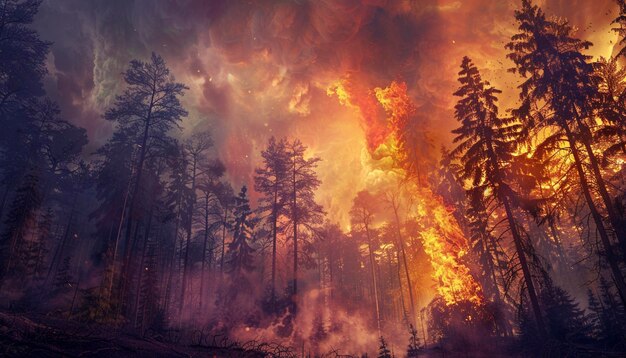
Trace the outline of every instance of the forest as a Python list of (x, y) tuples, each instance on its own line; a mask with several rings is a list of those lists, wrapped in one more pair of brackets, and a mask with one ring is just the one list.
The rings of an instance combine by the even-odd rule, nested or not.
[[(571, 23), (552, 1), (477, 2), (476, 11), (501, 11), (503, 28), (489, 33), (499, 39), (478, 50), (460, 37), (465, 25), (450, 39), (437, 31), (472, 4), (430, 1), (332, 2), (137, 2), (116, 12), (113, 3), (29, 0), (0, 0), (0, 355), (10, 357), (134, 357), (206, 356), (217, 357), (623, 357), (626, 351), (626, 0), (602, 2), (592, 23), (579, 21), (594, 8), (571, 5)], [(95, 26), (73, 31), (71, 20)], [(452, 47), (426, 49), (432, 41)], [(600, 50), (590, 39), (603, 41)]]

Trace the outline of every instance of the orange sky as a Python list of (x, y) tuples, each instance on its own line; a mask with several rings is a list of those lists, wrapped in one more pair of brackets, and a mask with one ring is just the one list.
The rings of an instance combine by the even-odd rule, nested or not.
[[(54, 41), (49, 62), (48, 92), (59, 100), (64, 114), (71, 120), (87, 128), (94, 147), (103, 143), (113, 129), (100, 115), (121, 87), (121, 73), (130, 59), (146, 57), (152, 50), (162, 54), (178, 79), (191, 87), (184, 100), (191, 115), (184, 123), (183, 136), (207, 128), (214, 133), (217, 153), (227, 165), (229, 178), (236, 184), (249, 183), (261, 149), (271, 135), (299, 137), (310, 149), (310, 154), (322, 157), (318, 172), (323, 183), (318, 193), (319, 202), (327, 208), (330, 219), (347, 226), (349, 205), (356, 192), (384, 180), (372, 165), (365, 143), (362, 115), (357, 109), (341, 105), (335, 96), (327, 96), (326, 91), (333, 82), (347, 77), (364, 91), (387, 86), (394, 80), (405, 81), (419, 116), (428, 120), (437, 145), (450, 143), (450, 131), (456, 124), (452, 115), (458, 67), (463, 56), (469, 55), (490, 82), (505, 91), (501, 101), (503, 109), (514, 104), (517, 96), (514, 77), (505, 71), (512, 65), (505, 57), (504, 45), (515, 31), (513, 12), (519, 2), (482, 0), (356, 1), (170, 1), (158, 6), (147, 0), (95, 3), (73, 0), (45, 1), (35, 24), (44, 39)], [(537, 3), (549, 14), (565, 17), (581, 30), (578, 35), (595, 43), (589, 54), (608, 56), (617, 37), (609, 29), (618, 7), (611, 0), (593, 1), (544, 0)], [(379, 121), (384, 122), (384, 111), (379, 111)]]

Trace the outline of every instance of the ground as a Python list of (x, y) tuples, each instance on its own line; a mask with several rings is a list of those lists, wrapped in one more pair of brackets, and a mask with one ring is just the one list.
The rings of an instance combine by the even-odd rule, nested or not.
[(152, 338), (146, 338), (98, 325), (87, 325), (48, 316), (33, 314), (14, 314), (0, 311), (0, 356), (5, 357), (200, 357), (259, 357), (270, 356), (269, 352), (273, 350), (278, 351), (280, 356), (290, 356), (277, 347), (250, 343), (241, 345), (218, 339), (203, 339), (201, 343), (189, 344), (176, 343), (176, 333), (170, 333), (166, 336), (154, 334)]

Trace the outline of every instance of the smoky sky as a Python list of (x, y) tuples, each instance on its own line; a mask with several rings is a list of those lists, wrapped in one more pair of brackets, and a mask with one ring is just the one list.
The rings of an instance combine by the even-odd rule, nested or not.
[[(426, 117), (438, 144), (449, 144), (449, 131), (455, 124), (452, 110), (458, 69), (462, 56), (469, 55), (483, 71), (485, 77), (508, 92), (508, 103), (515, 103), (515, 83), (505, 72), (512, 65), (506, 59), (504, 45), (515, 31), (513, 11), (519, 5), (517, 1), (469, 1), (419, 0), (413, 1), (357, 0), (232, 1), (206, 0), (44, 0), (34, 25), (43, 39), (53, 42), (48, 61), (49, 74), (46, 80), (47, 93), (59, 103), (65, 118), (87, 129), (91, 143), (88, 150), (92, 151), (107, 140), (114, 128), (101, 117), (103, 113), (123, 87), (122, 73), (131, 59), (147, 59), (153, 50), (164, 57), (176, 78), (190, 87), (183, 100), (190, 114), (183, 124), (184, 130), (174, 135), (183, 137), (197, 131), (210, 130), (215, 140), (217, 153), (227, 165), (229, 178), (238, 184), (249, 183), (261, 149), (271, 135), (300, 137), (323, 161), (320, 165), (321, 179), (345, 196), (351, 195), (363, 185), (358, 179), (363, 136), (358, 116), (342, 107), (326, 94), (326, 88), (334, 81), (345, 77), (367, 90), (387, 86), (392, 80), (405, 81), (420, 116)], [(612, 0), (592, 1), (547, 0), (538, 3), (550, 14), (568, 18), (579, 30), (579, 35), (594, 42), (593, 55), (609, 55), (615, 37), (610, 31), (610, 22), (618, 11)], [(332, 205), (333, 198), (327, 198), (326, 205)]]

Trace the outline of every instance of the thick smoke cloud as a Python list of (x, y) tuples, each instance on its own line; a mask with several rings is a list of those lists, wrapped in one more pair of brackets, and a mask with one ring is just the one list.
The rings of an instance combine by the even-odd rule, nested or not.
[[(184, 124), (183, 136), (195, 131), (210, 129), (216, 141), (216, 149), (228, 168), (228, 176), (237, 184), (249, 183), (260, 150), (271, 135), (300, 137), (321, 159), (320, 176), (324, 183), (318, 197), (329, 211), (332, 220), (345, 223), (351, 197), (365, 186), (362, 152), (366, 146), (359, 114), (342, 106), (326, 94), (326, 88), (336, 80), (348, 77), (364, 90), (387, 86), (393, 80), (405, 81), (420, 115), (429, 119), (437, 144), (446, 144), (450, 141), (449, 130), (455, 124), (452, 115), (456, 74), (462, 55), (469, 55), (484, 72), (484, 76), (506, 91), (503, 105), (515, 105), (515, 81), (506, 71), (511, 65), (505, 58), (504, 45), (515, 31), (513, 15), (517, 2), (489, 1), (446, 1), (442, 0), (398, 1), (373, 0), (363, 1), (291, 1), (113, 0), (109, 1), (47, 0), (42, 6), (35, 24), (44, 39), (54, 42), (49, 60), (48, 92), (60, 103), (65, 117), (88, 130), (92, 150), (106, 141), (113, 128), (100, 116), (122, 87), (121, 74), (132, 58), (147, 58), (152, 50), (164, 56), (176, 77), (191, 88), (184, 99), (191, 116)], [(590, 54), (608, 56), (611, 52), (610, 20), (616, 15), (616, 7), (611, 0), (595, 1), (546, 0), (539, 3), (548, 13), (569, 18), (580, 30), (580, 35), (597, 43)]]

